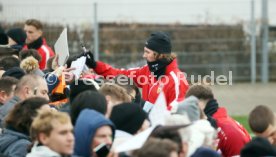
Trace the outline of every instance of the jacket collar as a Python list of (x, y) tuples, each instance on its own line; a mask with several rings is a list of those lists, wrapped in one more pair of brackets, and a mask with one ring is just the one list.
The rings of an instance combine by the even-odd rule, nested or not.
[(44, 42), (42, 38), (43, 37), (39, 37), (38, 39), (27, 45), (28, 49), (38, 49), (42, 46)]
[(39, 145), (38, 144), (36, 141), (35, 143), (31, 150), (31, 153), (28, 154), (27, 157), (39, 157), (37, 156), (42, 157), (61, 157), (61, 155), (56, 152), (52, 150), (48, 147), (47, 146)]
[(217, 119), (218, 118), (224, 118), (228, 117), (228, 115), (226, 109), (223, 107), (219, 107), (217, 111), (217, 113), (216, 111), (213, 115), (213, 117)]
[(175, 59), (168, 65), (167, 65), (165, 74), (168, 75), (170, 72), (178, 67), (177, 63), (177, 59)]
[(27, 135), (13, 130), (5, 128), (4, 130), (3, 128), (3, 133), (6, 134), (7, 134), (18, 137), (19, 139), (23, 139), (30, 140), (29, 136), (27, 136)]

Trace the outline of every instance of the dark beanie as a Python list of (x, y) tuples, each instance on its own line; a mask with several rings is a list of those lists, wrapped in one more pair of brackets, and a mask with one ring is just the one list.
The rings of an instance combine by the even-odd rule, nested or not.
[(18, 67), (15, 67), (11, 68), (5, 72), (3, 73), (2, 77), (8, 76), (13, 77), (19, 80), (25, 75), (25, 74), (24, 70)]
[(24, 30), (20, 28), (15, 28), (8, 30), (7, 34), (8, 36), (9, 37), (14, 40), (17, 44), (23, 46), (25, 43), (25, 39), (26, 41), (27, 36)]
[(171, 48), (172, 50), (170, 38), (166, 33), (162, 32), (155, 32), (151, 34), (150, 38), (146, 41), (145, 46), (146, 47), (158, 53), (168, 54), (171, 53)]
[(97, 91), (97, 90), (93, 84), (87, 79), (80, 79), (76, 81), (73, 81), (72, 85), (71, 83), (70, 86), (70, 90), (69, 97), (71, 103), (77, 95), (84, 91), (88, 90)]
[(1, 26), (0, 27), (0, 45), (4, 45), (8, 44), (8, 39), (7, 35), (6, 35), (4, 30), (3, 30)]
[(143, 123), (147, 118), (147, 115), (143, 110), (138, 104), (130, 103), (123, 103), (113, 107), (110, 117), (110, 119), (115, 125), (118, 130), (121, 130), (131, 134), (136, 134), (137, 132), (141, 127)]
[(276, 156), (276, 149), (273, 145), (272, 146), (268, 140), (262, 137), (255, 137), (251, 142), (247, 143), (241, 151), (241, 157), (253, 157), (270, 156)]

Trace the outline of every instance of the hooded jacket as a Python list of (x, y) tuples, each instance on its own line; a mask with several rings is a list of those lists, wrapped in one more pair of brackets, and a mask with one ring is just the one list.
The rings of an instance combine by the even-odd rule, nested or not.
[(0, 153), (2, 153), (4, 155), (12, 157), (25, 157), (27, 153), (27, 149), (31, 143), (31, 142), (28, 136), (22, 133), (18, 132), (8, 129), (4, 129), (2, 133), (1, 135), (0, 133)]
[(87, 157), (91, 157), (92, 152), (91, 151), (91, 145), (96, 132), (98, 128), (99, 128), (106, 125), (111, 126), (113, 135), (112, 136), (112, 140), (114, 140), (115, 131), (115, 127), (111, 121), (107, 119), (100, 113), (94, 110), (88, 109), (84, 109), (80, 114), (76, 122), (74, 133), (75, 133), (75, 145), (74, 154), (78, 156)]
[(148, 101), (153, 104), (155, 103), (162, 90), (164, 93), (167, 104), (167, 109), (170, 110), (179, 102), (184, 100), (184, 97), (189, 87), (188, 83), (184, 75), (178, 68), (176, 58), (170, 64), (166, 66), (165, 74), (161, 78), (157, 79), (152, 75), (148, 65), (139, 68), (135, 68), (127, 70), (120, 69), (116, 69), (105, 63), (98, 61), (97, 65), (94, 69), (96, 73), (105, 77), (105, 78), (109, 78), (112, 76), (116, 76), (121, 74), (129, 77), (133, 79), (136, 85), (140, 88), (142, 88), (142, 98), (146, 101)]

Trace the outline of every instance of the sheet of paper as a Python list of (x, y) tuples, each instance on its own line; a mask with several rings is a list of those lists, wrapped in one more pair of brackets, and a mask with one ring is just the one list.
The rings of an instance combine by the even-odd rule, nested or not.
[(155, 105), (149, 102), (147, 100), (144, 105), (143, 110), (148, 113), (149, 113), (152, 108), (152, 107)]
[(65, 65), (66, 62), (69, 57), (69, 52), (67, 36), (67, 28), (64, 28), (62, 32), (56, 42), (54, 46), (55, 52), (58, 56), (58, 62), (59, 66), (61, 66)]
[(71, 72), (75, 75), (75, 79), (79, 79), (80, 75), (82, 72), (85, 66), (86, 58), (87, 57), (83, 56), (79, 58), (71, 63), (71, 67), (69, 68), (74, 68), (76, 69)]
[(149, 114), (149, 118), (151, 122), (152, 126), (163, 125), (165, 124), (165, 121), (166, 117), (170, 115), (170, 113), (167, 109), (167, 105), (164, 93), (162, 92), (161, 92), (158, 97), (154, 105)]
[(116, 153), (132, 151), (133, 150), (140, 149), (146, 141), (147, 140), (149, 136), (155, 128), (156, 127), (151, 127), (142, 132), (134, 136), (120, 145), (118, 145), (118, 146), (114, 148), (114, 150)]

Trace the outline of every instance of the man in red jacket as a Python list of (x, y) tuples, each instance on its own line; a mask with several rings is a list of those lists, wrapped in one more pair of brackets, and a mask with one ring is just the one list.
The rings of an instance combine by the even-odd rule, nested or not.
[(175, 53), (171, 53), (171, 49), (172, 49), (170, 37), (166, 33), (162, 32), (156, 32), (151, 34), (151, 35), (145, 44), (143, 58), (147, 60), (147, 65), (137, 68), (126, 70), (120, 69), (116, 69), (105, 63), (99, 61), (95, 61), (92, 53), (86, 53), (87, 59), (86, 64), (91, 68), (93, 68), (96, 73), (103, 76), (107, 78), (111, 78), (117, 75), (123, 74), (133, 79), (137, 86), (142, 89), (142, 97), (144, 100), (154, 104), (160, 93), (162, 92), (164, 93), (167, 105), (167, 109), (173, 111), (177, 108), (178, 102), (184, 100), (185, 95), (189, 85), (188, 84), (184, 75), (178, 68), (176, 57)]
[(39, 53), (41, 56), (41, 60), (39, 63), (39, 68), (43, 71), (46, 67), (47, 60), (51, 57), (54, 56), (54, 52), (53, 51), (47, 44), (45, 38), (42, 37), (43, 33), (42, 31), (43, 27), (41, 22), (37, 20), (33, 19), (30, 19), (25, 22), (25, 24), (24, 29), (27, 35), (26, 41), (26, 45), (22, 48), (25, 49), (36, 49)]
[(219, 105), (215, 99), (212, 91), (210, 87), (203, 85), (194, 85), (190, 87), (190, 88), (187, 92), (186, 97), (193, 96), (191, 95), (196, 96), (199, 100), (199, 106), (201, 110), (203, 110), (212, 126), (216, 128), (218, 132), (218, 140), (219, 140), (217, 149), (222, 153), (223, 157), (230, 157), (234, 156), (239, 155), (241, 150), (247, 142), (248, 143), (251, 139), (251, 138), (245, 128), (232, 118), (228, 115), (226, 109), (223, 107), (219, 107)]

